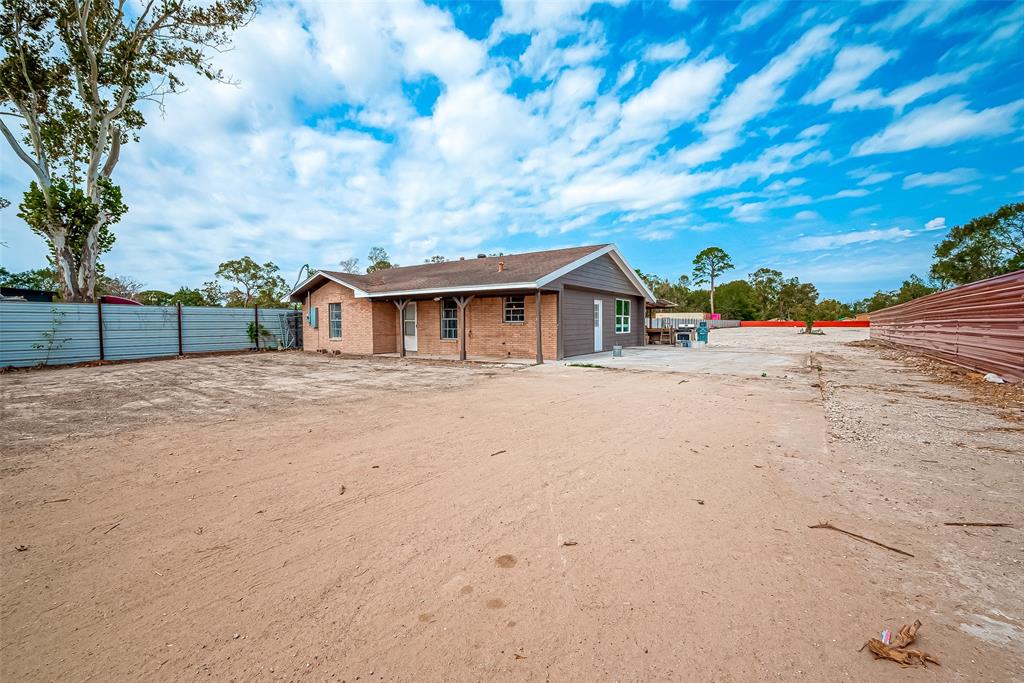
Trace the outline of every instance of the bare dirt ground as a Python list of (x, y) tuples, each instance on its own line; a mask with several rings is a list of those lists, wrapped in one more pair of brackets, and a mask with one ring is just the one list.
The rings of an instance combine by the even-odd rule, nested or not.
[[(221, 357), (3, 375), (0, 487), (0, 679), (431, 680), (1024, 680), (1023, 424), (1014, 420), (1014, 393), (998, 407), (876, 348), (849, 345), (840, 334), (807, 342), (805, 370), (779, 377), (616, 371), (550, 365), (524, 369), (419, 362), (351, 360), (295, 353)], [(916, 619), (924, 621), (918, 643), (943, 666), (908, 670), (857, 651), (868, 638)], [(826, 521), (914, 554), (907, 557), (810, 524)], [(787, 346), (792, 330), (769, 330), (745, 338), (747, 344)], [(945, 527), (944, 521), (1011, 522), (1012, 528)], [(744, 344), (738, 334), (716, 336), (715, 343)]]

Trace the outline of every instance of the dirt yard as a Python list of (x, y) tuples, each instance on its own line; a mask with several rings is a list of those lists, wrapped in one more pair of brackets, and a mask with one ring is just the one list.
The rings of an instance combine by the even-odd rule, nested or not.
[[(551, 365), (523, 369), (410, 361), (345, 359), (298, 353), (227, 356), (2, 375), (0, 677), (4, 680), (627, 680), (817, 680), (1024, 681), (1024, 438), (1019, 389), (997, 387), (997, 397), (936, 379), (898, 356), (838, 334), (789, 344), (793, 330), (738, 330), (712, 343), (796, 354), (802, 361), (781, 376), (597, 369)], [(941, 661), (941, 667), (905, 669), (857, 650), (867, 639), (917, 619), (923, 622), (917, 645)], [(827, 522), (910, 553), (912, 558), (811, 524)], [(951, 527), (946, 521), (1009, 522), (1013, 527)]]

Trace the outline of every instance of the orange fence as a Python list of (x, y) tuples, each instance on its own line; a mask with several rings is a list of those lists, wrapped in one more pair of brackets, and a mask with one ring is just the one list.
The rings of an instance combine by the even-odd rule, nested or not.
[[(799, 321), (740, 321), (740, 327), (805, 327), (806, 323)], [(814, 321), (813, 327), (851, 327), (862, 328), (871, 326), (869, 320), (839, 320), (837, 321)]]
[(982, 372), (992, 372), (1009, 381), (1024, 381), (1024, 269), (930, 295), (899, 305), (871, 313), (871, 338), (895, 344), (941, 360)]

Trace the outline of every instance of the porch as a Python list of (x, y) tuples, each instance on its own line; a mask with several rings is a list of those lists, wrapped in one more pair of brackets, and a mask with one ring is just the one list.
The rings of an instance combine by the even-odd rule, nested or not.
[(445, 292), (443, 296), (419, 297), (373, 297), (377, 302), (393, 304), (396, 333), (395, 345), (386, 350), (386, 355), (415, 357), (428, 359), (527, 364), (540, 363), (558, 357), (559, 295), (553, 291), (509, 289)]

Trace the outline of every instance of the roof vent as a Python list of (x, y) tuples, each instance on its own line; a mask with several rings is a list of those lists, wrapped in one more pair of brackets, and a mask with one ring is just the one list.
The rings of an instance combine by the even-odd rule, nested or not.
[(477, 256), (478, 259), (486, 258), (486, 254), (484, 253), (478, 253)]
[(497, 270), (499, 273), (504, 271), (505, 267), (505, 262), (503, 261), (499, 261), (497, 265)]
[(460, 256), (459, 259), (460, 261), (464, 261), (465, 259), (465, 257), (464, 256)]

